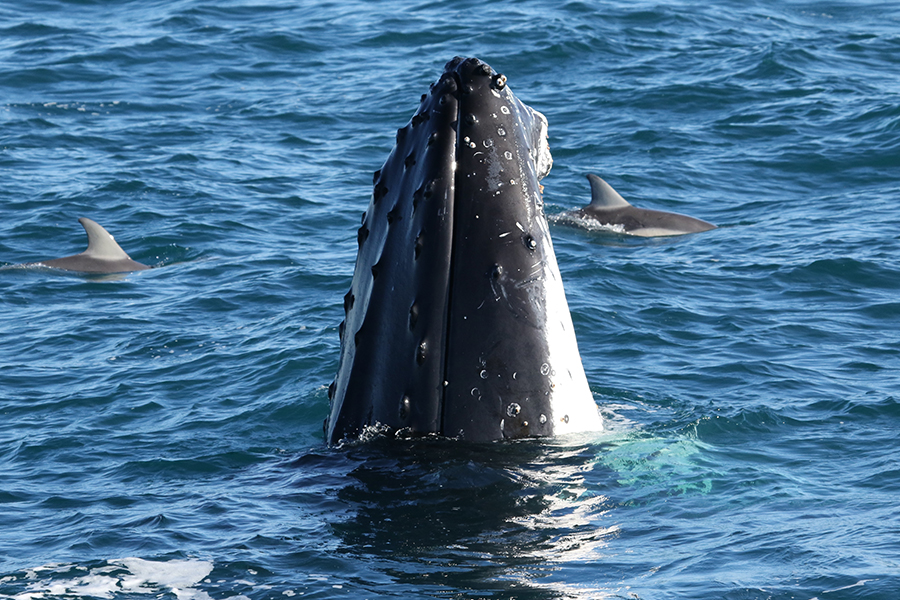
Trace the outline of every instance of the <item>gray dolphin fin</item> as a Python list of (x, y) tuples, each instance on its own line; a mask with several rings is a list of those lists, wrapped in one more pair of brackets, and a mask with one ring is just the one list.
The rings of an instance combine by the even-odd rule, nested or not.
[(591, 189), (591, 200), (590, 207), (598, 209), (605, 209), (622, 208), (632, 206), (603, 179), (596, 175), (588, 173), (587, 177), (590, 183)]
[(88, 248), (82, 253), (88, 257), (104, 260), (130, 260), (130, 256), (121, 248), (112, 235), (105, 230), (101, 225), (90, 219), (82, 217), (78, 219), (80, 223), (84, 228), (88, 237)]

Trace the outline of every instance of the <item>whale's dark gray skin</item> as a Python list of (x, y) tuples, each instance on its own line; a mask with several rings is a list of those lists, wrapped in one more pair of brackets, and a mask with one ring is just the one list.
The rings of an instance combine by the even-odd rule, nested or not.
[(380, 171), (375, 173), (373, 195), (358, 232), (359, 251), (351, 287), (344, 299), (346, 318), (340, 325), (341, 351), (338, 373), (328, 390), (332, 408), (324, 426), (328, 443), (335, 444), (377, 432), (399, 435), (436, 435), (476, 441), (545, 436), (576, 431), (599, 431), (603, 426), (584, 373), (544, 211), (540, 181), (553, 165), (546, 139), (547, 122), (543, 115), (520, 102), (506, 84), (506, 79), (480, 60), (457, 58), (449, 62), (411, 120), (397, 132), (396, 144)]
[(100, 273), (107, 274), (128, 272), (149, 269), (150, 267), (131, 259), (108, 232), (101, 226), (92, 220), (84, 217), (77, 219), (84, 228), (88, 238), (88, 248), (82, 253), (57, 259), (45, 260), (35, 263), (31, 263), (27, 266), (43, 266), (86, 273)]
[(607, 226), (616, 231), (630, 235), (644, 237), (670, 236), (701, 232), (717, 228), (713, 224), (685, 215), (662, 211), (634, 207), (629, 203), (605, 181), (596, 175), (588, 173), (587, 177), (590, 182), (592, 199), (590, 205), (580, 209), (563, 213), (564, 217), (592, 220), (603, 226)]

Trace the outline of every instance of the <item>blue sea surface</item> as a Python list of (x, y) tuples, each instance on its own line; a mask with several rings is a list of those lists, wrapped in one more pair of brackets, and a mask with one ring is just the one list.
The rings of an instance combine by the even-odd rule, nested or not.
[[(543, 598), (897, 600), (900, 589), (900, 4), (874, 1), (538, 1), (0, 0), (0, 267), (79, 253), (87, 243), (77, 217), (103, 224), (134, 259), (159, 268), (116, 276), (86, 276), (30, 267), (0, 269), (0, 597), (18, 600), (156, 598), (199, 600), (315, 598)], [(477, 56), (505, 75), (517, 97), (547, 116), (555, 167), (543, 182), (553, 238), (589, 382), (608, 429), (596, 435), (476, 446), (445, 440), (386, 440), (329, 449), (321, 432), (339, 352), (338, 327), (356, 256), (356, 228), (370, 198), (372, 178), (444, 64), (455, 55)], [(598, 173), (637, 206), (685, 213), (720, 225), (710, 232), (676, 238), (642, 240), (569, 226), (557, 214), (588, 203), (587, 173)]]

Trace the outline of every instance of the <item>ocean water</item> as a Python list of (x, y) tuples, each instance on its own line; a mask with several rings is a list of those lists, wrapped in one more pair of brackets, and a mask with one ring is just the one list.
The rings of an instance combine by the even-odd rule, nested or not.
[[(900, 5), (873, 1), (566, 2), (183, 0), (3, 0), (0, 8), (0, 267), (78, 253), (86, 242), (77, 218), (85, 215), (105, 225), (134, 259), (160, 268), (110, 278), (30, 268), (0, 270), (0, 597), (20, 600), (155, 597), (182, 600), (337, 598), (897, 599), (900, 588)], [(518, 97), (547, 116), (555, 167), (543, 184), (554, 241), (587, 375), (608, 430), (592, 436), (474, 446), (442, 440), (388, 441), (329, 449), (321, 433), (339, 350), (337, 329), (356, 254), (356, 227), (369, 199), (372, 177), (444, 63), (455, 55), (479, 56), (505, 75)], [(641, 240), (568, 226), (554, 215), (588, 203), (587, 172), (598, 173), (637, 206), (687, 213), (720, 225), (713, 231), (681, 238)]]

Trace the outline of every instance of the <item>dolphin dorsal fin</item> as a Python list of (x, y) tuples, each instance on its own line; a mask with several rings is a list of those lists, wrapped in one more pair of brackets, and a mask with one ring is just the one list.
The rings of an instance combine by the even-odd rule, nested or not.
[(624, 208), (631, 205), (603, 179), (596, 175), (588, 173), (587, 177), (590, 183), (591, 189), (591, 202), (590, 207), (598, 209)]
[(88, 237), (88, 248), (82, 253), (95, 259), (112, 260), (131, 259), (114, 239), (102, 226), (90, 219), (82, 217), (78, 219), (80, 223), (84, 228)]

